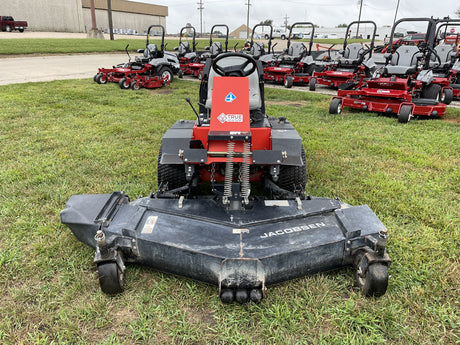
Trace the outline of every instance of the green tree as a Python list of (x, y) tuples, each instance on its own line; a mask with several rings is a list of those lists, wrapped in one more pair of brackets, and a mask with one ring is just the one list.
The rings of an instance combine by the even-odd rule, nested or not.
[(342, 24), (340, 24), (336, 27), (338, 28), (342, 28), (342, 27), (346, 28), (348, 25), (344, 23)]

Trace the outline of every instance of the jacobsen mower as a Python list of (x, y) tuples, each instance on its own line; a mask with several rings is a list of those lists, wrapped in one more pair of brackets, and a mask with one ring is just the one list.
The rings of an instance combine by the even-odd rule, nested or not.
[[(109, 69), (103, 68), (99, 68), (97, 73), (94, 77), (94, 81), (100, 84), (104, 84), (109, 81), (118, 83), (121, 89), (129, 89), (130, 87), (135, 90), (142, 88), (157, 88), (169, 84), (173, 79), (173, 74), (179, 70), (179, 62), (175, 54), (165, 52), (164, 38), (165, 32), (163, 25), (150, 25), (147, 31), (146, 48), (137, 52), (144, 54), (140, 57), (136, 57), (134, 62), (129, 61), (128, 63), (122, 64)], [(150, 33), (152, 29), (161, 29), (162, 34), (160, 50), (155, 44), (149, 44)], [(126, 51), (129, 58), (129, 54), (126, 47)]]
[(315, 91), (317, 84), (337, 88), (341, 85), (357, 83), (361, 78), (369, 77), (369, 71), (363, 63), (365, 57), (371, 58), (373, 49), (377, 26), (374, 21), (352, 21), (347, 28), (346, 33), (351, 32), (351, 27), (356, 24), (358, 25), (365, 24), (371, 24), (374, 28), (371, 41), (370, 46), (365, 48), (361, 43), (357, 43), (347, 44), (347, 33), (345, 36), (343, 45), (343, 49), (339, 51), (340, 56), (338, 57), (337, 61), (327, 64), (322, 71), (315, 71), (309, 82), (309, 87), (310, 91)]
[(366, 296), (380, 296), (386, 293), (390, 260), (386, 252), (387, 230), (368, 206), (351, 207), (338, 199), (305, 196), (306, 174), (306, 160), (301, 138), (286, 117), (272, 118), (265, 114), (263, 71), (260, 63), (247, 54), (226, 53), (207, 60), (200, 88), (199, 114), (188, 100), (196, 115), (197, 120), (178, 120), (164, 135), (158, 156), (158, 192), (132, 201), (122, 192), (94, 195), (73, 195), (60, 215), (62, 223), (68, 225), (77, 238), (95, 249), (94, 261), (97, 267), (101, 289), (110, 295), (123, 291), (126, 263), (138, 263), (219, 286), (219, 298), (224, 302), (261, 301), (268, 285), (318, 272), (349, 265), (353, 266), (355, 281)]
[(431, 18), (405, 18), (397, 21), (392, 29), (391, 37), (393, 37), (394, 31), (398, 24), (405, 21), (427, 22), (427, 44), (421, 52), (417, 46), (402, 45), (392, 54), (386, 54), (387, 64), (379, 69), (373, 78), (364, 80), (351, 90), (338, 90), (338, 95), (332, 99), (329, 110), (330, 114), (340, 114), (343, 106), (364, 110), (385, 113), (397, 113), (399, 122), (404, 123), (409, 122), (413, 116), (422, 116), (437, 117), (445, 114), (446, 104), (440, 102), (441, 86), (433, 83), (434, 78), (433, 73), (429, 66), (430, 56), (435, 52), (431, 48), (435, 39), (436, 21)]

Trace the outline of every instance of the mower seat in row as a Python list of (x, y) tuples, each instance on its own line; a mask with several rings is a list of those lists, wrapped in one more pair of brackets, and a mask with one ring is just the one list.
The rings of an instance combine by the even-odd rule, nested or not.
[(433, 53), (430, 57), (430, 67), (434, 67), (437, 70), (441, 70), (448, 69), (452, 66), (455, 59), (458, 55), (453, 45), (442, 44), (435, 47), (435, 51), (441, 61), (441, 65), (435, 55)]
[(356, 65), (359, 61), (365, 51), (361, 43), (354, 43), (353, 44), (347, 45), (343, 53), (343, 56), (338, 59), (338, 60), (340, 64), (349, 65)]
[[(250, 110), (257, 110), (262, 108), (262, 99), (259, 81), (260, 81), (259, 70), (261, 70), (261, 65), (260, 68), (256, 68), (255, 71), (248, 76), (249, 82), (249, 104)], [(205, 104), (206, 109), (210, 110), (212, 105), (213, 78), (220, 75), (213, 69), (211, 63), (209, 73), (207, 74), (205, 70), (204, 75), (208, 75), (207, 86), (207, 98)], [(219, 61), (219, 66), (226, 67), (235, 65), (239, 65), (245, 62), (245, 59), (237, 56), (229, 56)]]
[(300, 43), (293, 43), (289, 48), (286, 55), (284, 57), (285, 60), (298, 61), (300, 61), (307, 51), (307, 49), (304, 44)]
[(214, 58), (223, 52), (222, 43), (220, 42), (213, 42), (209, 49), (209, 51), (202, 54), (202, 58)]
[(264, 44), (262, 43), (254, 42), (251, 48), (249, 53), (256, 59), (257, 59), (263, 55), (265, 55)]
[(135, 60), (137, 62), (147, 63), (152, 59), (157, 57), (158, 53), (158, 49), (156, 44), (150, 44), (144, 49), (143, 54), (143, 56), (141, 57), (136, 57)]
[(415, 73), (417, 65), (418, 60), (422, 57), (422, 53), (420, 52), (419, 48), (415, 46), (404, 45), (399, 47), (391, 57), (390, 64), (385, 66), (384, 71), (384, 75), (407, 75)]

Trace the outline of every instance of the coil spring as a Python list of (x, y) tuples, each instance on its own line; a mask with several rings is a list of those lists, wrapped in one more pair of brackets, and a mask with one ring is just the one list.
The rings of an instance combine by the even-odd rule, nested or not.
[(231, 197), (232, 193), (232, 184), (233, 172), (234, 154), (235, 142), (233, 142), (229, 141), (227, 145), (227, 159), (225, 171), (224, 193), (225, 198), (226, 197)]
[(249, 202), (248, 197), (249, 199), (250, 189), (250, 183), (249, 179), (250, 175), (250, 167), (251, 159), (250, 155), (251, 143), (249, 142), (244, 142), (243, 145), (243, 161), (241, 165), (241, 194), (246, 204)]

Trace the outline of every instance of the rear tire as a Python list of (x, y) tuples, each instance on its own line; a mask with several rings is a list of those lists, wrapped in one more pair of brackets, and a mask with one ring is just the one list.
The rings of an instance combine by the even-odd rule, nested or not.
[(6, 29), (7, 32), (11, 32), (12, 30), (11, 26), (10, 25), (6, 25), (5, 29)]
[(173, 74), (172, 70), (168, 67), (167, 66), (162, 66), (158, 72), (158, 74), (163, 81), (166, 77), (169, 81), (164, 84), (166, 85), (172, 82), (173, 78)]
[(441, 85), (437, 84), (428, 84), (430, 85), (426, 85), (424, 89), (422, 91), (422, 98), (433, 99), (439, 101), (440, 101), (441, 97), (441, 89), (442, 89)]
[(107, 77), (103, 74), (99, 74), (95, 77), (95, 81), (99, 84), (106, 84), (107, 82)]
[(309, 84), (309, 90), (311, 91), (315, 91), (316, 89), (316, 78), (311, 78)]
[(402, 105), (398, 114), (398, 122), (403, 123), (407, 123), (410, 121), (412, 114), (412, 107), (408, 105)]
[(330, 104), (329, 111), (330, 114), (336, 114), (340, 115), (342, 111), (342, 100), (339, 98), (336, 98), (332, 99)]
[(303, 193), (305, 190), (307, 176), (306, 165), (306, 160), (304, 148), (302, 146), (301, 153), (301, 157), (303, 161), (303, 165), (299, 166), (295, 166), (281, 165), (277, 185), (281, 188), (289, 191), (294, 192), (300, 187)]
[(162, 147), (160, 147), (158, 158), (157, 177), (158, 187), (163, 186), (167, 184), (166, 190), (172, 190), (183, 186), (187, 184), (185, 173), (185, 166), (182, 164), (162, 164), (160, 163), (162, 155)]

